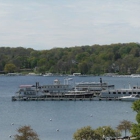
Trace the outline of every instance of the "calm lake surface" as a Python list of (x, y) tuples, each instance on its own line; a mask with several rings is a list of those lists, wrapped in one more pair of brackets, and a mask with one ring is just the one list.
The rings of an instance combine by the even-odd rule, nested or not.
[[(73, 133), (78, 129), (82, 127), (90, 125), (91, 127), (96, 129), (97, 127), (102, 126), (109, 125), (114, 128), (124, 119), (130, 121), (135, 122), (135, 117), (136, 113), (132, 111), (131, 105), (132, 107), (132, 102), (115, 101), (19, 101), (11, 102), (11, 96), (13, 96), (18, 89), (19, 85), (26, 84), (34, 84), (39, 81), (40, 85), (53, 83), (53, 80), (58, 79), (63, 83), (65, 77), (61, 76), (57, 77), (51, 76), (53, 77), (33, 76), (0, 76), (0, 136), (1, 140), (13, 139), (8, 136), (17, 134), (16, 130), (21, 126), (28, 125), (32, 126), (30, 127), (37, 132), (41, 140), (72, 140)], [(116, 88), (129, 88), (129, 82), (132, 86), (135, 85), (140, 85), (140, 78), (122, 77), (102, 77), (102, 80), (110, 84), (114, 84)], [(88, 82), (99, 82), (100, 77), (96, 76), (97, 77), (72, 77), (74, 82), (79, 82), (83, 81)], [(59, 132), (55, 131), (59, 128)]]

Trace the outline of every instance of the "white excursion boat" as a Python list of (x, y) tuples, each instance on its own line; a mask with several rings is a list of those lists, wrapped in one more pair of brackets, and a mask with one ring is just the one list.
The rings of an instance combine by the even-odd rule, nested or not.
[(133, 95), (120, 97), (117, 99), (124, 101), (135, 101), (140, 99), (140, 95), (136, 94), (131, 94)]
[(64, 84), (60, 84), (62, 83), (57, 79), (55, 79), (53, 84), (39, 86), (39, 84), (37, 81), (36, 85), (21, 85), (20, 84), (19, 89), (15, 94), (15, 96), (12, 96), (12, 101), (21, 100), (43, 100), (49, 98), (47, 99), (55, 98), (64, 97), (65, 93), (68, 93), (68, 91), (73, 91), (74, 89), (75, 88), (71, 85), (73, 84), (69, 84), (69, 80), (73, 80), (70, 78), (66, 78), (68, 79), (64, 79)]
[(71, 81), (74, 79), (70, 78), (65, 78), (64, 81), (64, 83), (62, 83), (57, 79), (54, 80), (53, 84), (43, 85), (42, 84), (41, 88), (45, 95), (46, 94), (54, 94), (52, 95), (57, 94), (57, 95), (60, 94), (66, 94), (64, 93), (70, 94), (70, 92), (76, 92), (74, 93), (78, 92), (76, 93), (81, 92), (84, 92), (82, 93), (87, 92), (91, 94), (97, 94), (95, 95), (101, 94), (99, 93), (103, 90), (109, 90), (114, 89), (114, 85), (109, 85), (108, 83), (104, 82), (102, 82), (102, 78), (100, 78), (100, 82), (85, 82), (75, 83), (75, 84)]
[(106, 82), (102, 82), (102, 78), (100, 78), (100, 82), (82, 82), (76, 83), (75, 89), (79, 91), (83, 91), (96, 92), (100, 93), (100, 91), (105, 90), (107, 90), (114, 89), (114, 85), (110, 85)]
[(42, 98), (44, 95), (41, 88), (40, 87), (38, 82), (37, 81), (36, 85), (21, 85), (20, 84), (19, 89), (15, 94), (15, 96), (12, 96), (12, 101), (21, 100), (27, 100), (32, 98), (33, 99), (38, 98)]
[(112, 100), (116, 99), (120, 99), (120, 97), (124, 97), (123, 98), (127, 96), (127, 97), (131, 95), (139, 95), (140, 97), (140, 87), (136, 86), (132, 87), (134, 88), (129, 88), (125, 89), (127, 88), (120, 89), (106, 90), (102, 90), (100, 94), (100, 98), (103, 99), (108, 99)]
[(75, 91), (67, 91), (69, 92), (62, 94), (60, 93), (56, 94), (58, 93), (54, 94), (48, 94), (50, 93), (46, 94), (46, 96), (45, 100), (58, 100), (61, 101), (59, 100), (63, 101), (61, 100), (67, 101), (71, 101), (69, 100), (74, 101), (78, 101), (83, 100), (81, 101), (88, 100), (93, 100), (95, 96), (94, 95), (93, 93), (89, 93), (88, 91), (77, 91), (73, 90)]
[(54, 94), (59, 94), (59, 93), (63, 94), (69, 91), (74, 90), (74, 86), (72, 84), (71, 85), (69, 81), (73, 80), (71, 79), (73, 78), (66, 78), (65, 80), (64, 78), (64, 83), (61, 83), (60, 80), (56, 79), (54, 80), (53, 84), (43, 85), (42, 84), (41, 88), (43, 91), (43, 92), (47, 94), (47, 93)]

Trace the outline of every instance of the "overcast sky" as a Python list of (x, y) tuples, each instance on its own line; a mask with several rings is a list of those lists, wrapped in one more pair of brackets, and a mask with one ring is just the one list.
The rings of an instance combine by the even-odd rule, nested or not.
[(36, 50), (48, 50), (55, 47), (62, 47), (60, 48), (68, 47), (99, 44), (102, 45), (106, 44), (119, 43), (140, 42), (140, 0), (0, 0), (0, 46), (4, 46), (15, 47), (21, 46), (27, 48), (32, 48)]

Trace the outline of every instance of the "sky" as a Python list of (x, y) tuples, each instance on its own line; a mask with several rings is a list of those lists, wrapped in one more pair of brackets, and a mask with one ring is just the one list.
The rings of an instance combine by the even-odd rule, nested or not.
[(32, 48), (36, 50), (49, 50), (53, 48), (61, 48), (96, 44), (103, 45), (119, 43), (124, 43), (135, 42), (140, 43), (140, 0), (0, 0), (0, 47), (17, 47)]

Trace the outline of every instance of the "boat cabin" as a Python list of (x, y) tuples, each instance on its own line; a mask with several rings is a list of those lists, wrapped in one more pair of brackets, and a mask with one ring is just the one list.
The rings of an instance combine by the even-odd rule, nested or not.
[(125, 96), (129, 96), (133, 94), (133, 95), (137, 95), (135, 94), (140, 95), (140, 89), (117, 89), (115, 90), (107, 90), (101, 91), (100, 96), (100, 97), (105, 98), (116, 98)]
[(53, 83), (54, 84), (45, 85), (41, 86), (41, 89), (45, 92), (43, 93), (57, 94), (62, 93), (62, 94), (67, 92), (74, 89), (73, 88), (73, 87), (70, 83), (69, 85), (67, 81), (65, 84), (65, 81), (63, 85), (58, 79), (55, 79)]
[(16, 95), (19, 96), (40, 96), (42, 93), (40, 88), (34, 85), (20, 85), (19, 87), (19, 91), (16, 92)]

